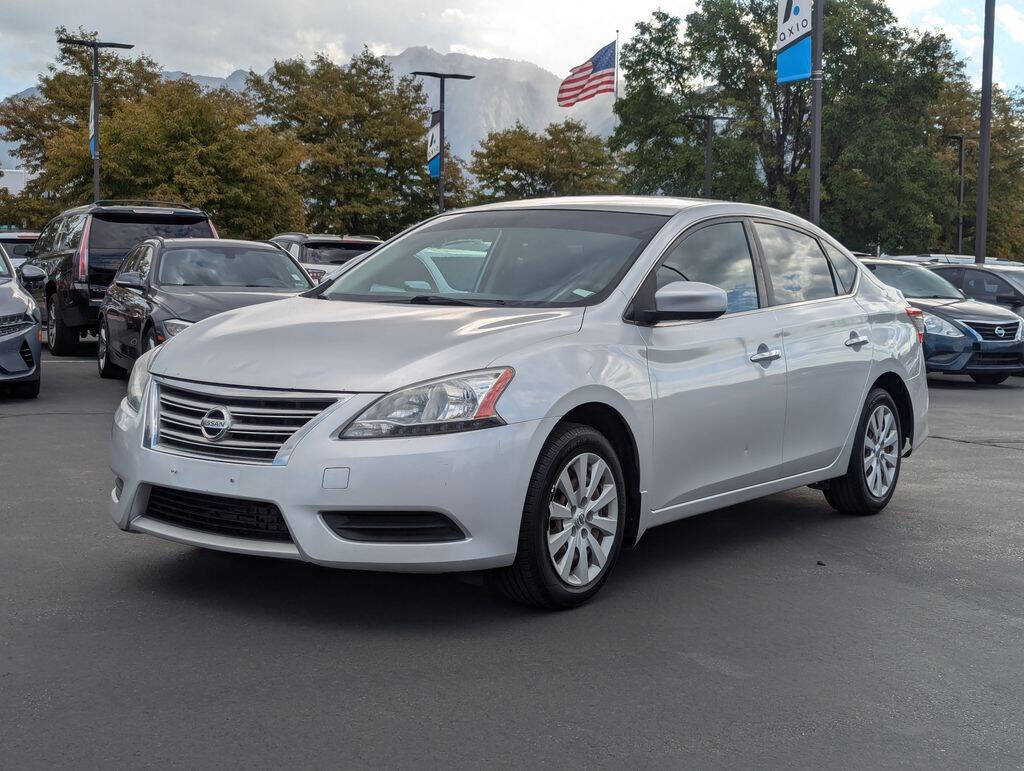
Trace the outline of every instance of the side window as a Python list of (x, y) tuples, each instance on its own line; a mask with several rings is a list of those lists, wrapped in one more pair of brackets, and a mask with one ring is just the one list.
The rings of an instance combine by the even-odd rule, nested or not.
[(136, 267), (134, 268), (141, 276), (144, 281), (148, 276), (153, 255), (154, 250), (151, 245), (145, 245), (140, 247)]
[(45, 256), (54, 250), (55, 235), (61, 222), (61, 218), (56, 218), (46, 225), (37, 240), (35, 247), (38, 256)]
[(724, 222), (706, 226), (684, 236), (683, 240), (670, 249), (656, 269), (656, 287), (660, 288), (675, 281), (696, 281), (711, 284), (724, 290), (728, 298), (728, 312), (732, 313), (759, 308), (758, 295), (752, 257), (743, 224), (739, 222)]
[(964, 281), (963, 283), (964, 270), (959, 268), (954, 268), (944, 269), (933, 269), (934, 272), (952, 284), (959, 289), (963, 289)]
[(140, 247), (137, 247), (128, 252), (128, 253), (124, 258), (118, 270), (118, 274), (133, 272), (138, 261)]
[(836, 296), (836, 292), (828, 262), (815, 237), (784, 226), (760, 222), (755, 222), (754, 226), (762, 247), (767, 270), (773, 291), (776, 305), (781, 305)]
[(66, 228), (66, 234), (67, 248), (72, 249), (77, 249), (80, 245), (85, 223), (88, 215), (83, 214), (68, 218), (69, 222)]
[(831, 264), (836, 278), (845, 293), (852, 293), (858, 272), (857, 266), (851, 259), (828, 243), (822, 242), (824, 248)]
[(986, 271), (968, 269), (964, 270), (964, 292), (970, 297), (986, 302), (995, 303), (997, 296), (1016, 294), (1011, 286), (1004, 280)]

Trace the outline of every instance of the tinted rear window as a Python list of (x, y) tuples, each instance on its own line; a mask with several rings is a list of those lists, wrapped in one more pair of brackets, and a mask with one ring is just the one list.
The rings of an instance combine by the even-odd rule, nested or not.
[(89, 249), (117, 249), (126, 251), (145, 239), (158, 236), (169, 238), (191, 237), (196, 238), (209, 238), (213, 235), (209, 222), (206, 218), (189, 217), (166, 217), (152, 218), (147, 220), (134, 217), (104, 215), (94, 217), (90, 228)]
[(379, 244), (347, 244), (346, 245), (306, 243), (302, 261), (313, 264), (343, 264), (349, 260), (377, 246)]

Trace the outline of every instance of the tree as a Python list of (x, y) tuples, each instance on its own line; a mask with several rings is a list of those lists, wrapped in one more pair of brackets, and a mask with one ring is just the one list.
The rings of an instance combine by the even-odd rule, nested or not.
[(619, 172), (613, 157), (601, 138), (588, 132), (582, 123), (572, 120), (550, 124), (542, 135), (534, 133), (518, 122), (512, 128), (491, 132), (481, 142), (479, 149), (473, 151), (470, 171), (477, 179), (480, 199), (485, 201), (508, 200), (547, 196), (596, 194), (614, 192), (617, 188)]
[[(618, 104), (619, 123), (611, 146), (623, 149), (633, 166), (627, 178), (642, 191), (691, 192), (697, 187), (700, 140), (680, 119), (684, 115), (712, 110), (735, 118), (716, 140), (716, 191), (724, 195), (806, 214), (810, 144), (810, 82), (782, 85), (776, 83), (774, 39), (776, 4), (771, 0), (700, 0), (696, 11), (687, 17), (685, 33), (679, 36), (680, 19), (661, 12), (637, 27), (637, 38), (624, 48), (625, 96)], [(939, 35), (915, 33), (899, 26), (885, 5), (871, 0), (837, 0), (826, 5), (822, 185), (822, 224), (855, 248), (880, 243), (891, 249), (922, 249), (932, 242), (949, 216), (949, 201), (942, 193), (950, 183), (949, 169), (936, 157), (941, 141), (934, 108), (942, 89), (944, 69), (953, 58), (947, 39)]]
[[(250, 73), (248, 84), (262, 114), (266, 116), (275, 130), (293, 134), (302, 146), (302, 158), (297, 167), (310, 225), (315, 230), (343, 233), (376, 233), (387, 236), (436, 211), (436, 183), (427, 176), (425, 137), (428, 113), (422, 86), (409, 76), (396, 79), (388, 63), (365, 49), (342, 68), (320, 53), (307, 62), (301, 59), (276, 62), (266, 77)], [(447, 164), (453, 173), (459, 170), (458, 164)], [(457, 179), (453, 179), (453, 190), (458, 191)]]

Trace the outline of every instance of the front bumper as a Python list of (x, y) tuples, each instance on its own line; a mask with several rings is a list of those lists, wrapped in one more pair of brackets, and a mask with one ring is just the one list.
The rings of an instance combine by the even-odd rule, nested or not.
[(928, 334), (925, 341), (926, 368), (929, 373), (964, 374), (1002, 373), (1017, 374), (1024, 373), (1024, 341), (1013, 341), (1001, 342), (981, 340), (969, 336), (954, 338)]
[[(378, 395), (358, 394), (303, 436), (283, 466), (214, 461), (172, 454), (145, 446), (146, 402), (137, 414), (123, 400), (116, 413), (113, 428), (111, 466), (116, 478), (111, 494), (110, 514), (120, 528), (197, 546), (234, 552), (298, 559), (332, 567), (417, 572), (465, 571), (509, 565), (514, 559), (526, 490), (533, 467), (550, 426), (539, 420), (455, 434), (421, 437), (337, 441), (329, 435), (365, 408)], [(153, 485), (277, 504), (290, 532), (291, 542), (278, 542), (217, 534), (174, 525), (146, 514), (149, 493)], [(382, 543), (349, 541), (334, 534), (320, 514), (325, 511), (425, 511), (438, 511), (456, 522), (468, 536), (462, 540), (437, 543)], [(345, 489), (325, 489), (326, 469), (348, 469)]]
[(40, 364), (41, 346), (39, 338), (40, 334), (40, 324), (36, 323), (29, 327), (12, 334), (0, 336), (0, 383), (9, 384), (37, 380), (40, 376)]

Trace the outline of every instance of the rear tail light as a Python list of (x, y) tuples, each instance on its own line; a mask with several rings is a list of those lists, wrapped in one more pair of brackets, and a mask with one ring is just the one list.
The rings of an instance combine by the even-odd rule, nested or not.
[(81, 240), (75, 263), (74, 277), (76, 281), (88, 281), (89, 262), (88, 261), (88, 244), (91, 227), (92, 217), (88, 217), (82, 231)]
[(308, 269), (308, 273), (313, 280), (317, 282), (320, 282), (326, 274), (326, 271), (322, 270), (312, 269)]
[(924, 312), (918, 308), (912, 307), (906, 307), (906, 313), (916, 329), (919, 343), (924, 343), (925, 329)]

